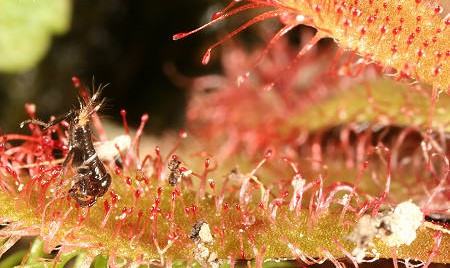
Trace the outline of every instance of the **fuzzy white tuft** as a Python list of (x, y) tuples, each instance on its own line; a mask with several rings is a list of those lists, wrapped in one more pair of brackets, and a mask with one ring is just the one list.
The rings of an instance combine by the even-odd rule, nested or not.
[(209, 243), (213, 242), (213, 238), (208, 224), (206, 223), (203, 223), (199, 232), (199, 237), (201, 242), (205, 243)]
[(367, 250), (373, 246), (372, 242), (374, 238), (378, 238), (390, 247), (398, 247), (402, 245), (410, 245), (416, 238), (416, 234), (417, 230), (422, 224), (424, 217), (423, 213), (417, 205), (410, 201), (406, 201), (399, 204), (392, 210), (380, 213), (374, 217), (367, 215), (361, 217), (349, 237), (350, 240), (356, 243), (356, 247), (352, 253), (356, 258), (358, 262), (362, 262), (366, 254)]
[(115, 158), (120, 156), (120, 153), (124, 153), (125, 152), (130, 148), (131, 144), (131, 139), (129, 135), (119, 135), (112, 140), (95, 144), (96, 149), (98, 157), (102, 160), (105, 161), (111, 162), (115, 160)]
[(390, 227), (392, 234), (387, 236), (382, 237), (382, 239), (387, 245), (392, 247), (396, 247), (400, 246), (404, 244), (409, 245), (415, 240), (416, 236), (416, 232), (425, 217), (419, 207), (410, 201), (399, 203), (394, 210), (393, 214), (389, 217), (387, 217), (386, 222)]

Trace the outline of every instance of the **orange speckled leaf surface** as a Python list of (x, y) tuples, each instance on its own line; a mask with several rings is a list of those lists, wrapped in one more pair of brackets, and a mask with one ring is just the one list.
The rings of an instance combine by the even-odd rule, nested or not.
[(372, 61), (379, 62), (382, 66), (395, 68), (402, 75), (409, 76), (446, 91), (450, 85), (450, 65), (449, 61), (450, 53), (450, 18), (442, 16), (444, 8), (435, 1), (418, 1), (412, 0), (390, 1), (332, 1), (280, 0), (279, 3), (312, 20), (311, 24), (323, 34), (336, 40), (339, 45), (346, 49), (354, 50), (369, 62)]

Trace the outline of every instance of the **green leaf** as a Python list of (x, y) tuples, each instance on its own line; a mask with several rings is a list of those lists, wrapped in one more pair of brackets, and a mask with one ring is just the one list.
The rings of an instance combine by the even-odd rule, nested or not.
[[(314, 131), (352, 122), (363, 123), (382, 123), (386, 124), (387, 120), (391, 124), (401, 126), (416, 126), (420, 129), (424, 129), (428, 127), (427, 123), (429, 118), (431, 103), (430, 99), (422, 92), (413, 90), (405, 85), (400, 83), (389, 80), (377, 80), (373, 82), (359, 85), (354, 88), (338, 91), (320, 102), (314, 104), (308, 109), (297, 115), (289, 118), (288, 122), (283, 128), (283, 132), (288, 133), (294, 127)], [(439, 129), (443, 127), (444, 130), (449, 131), (450, 129), (447, 123), (450, 119), (449, 113), (450, 101), (450, 97), (442, 93), (436, 106), (436, 111), (434, 115), (432, 124), (433, 128)]]
[(66, 264), (72, 259), (80, 254), (80, 251), (72, 251), (74, 252), (67, 253), (62, 255), (55, 268), (61, 268), (65, 267)]
[(33, 242), (31, 246), (29, 255), (28, 259), (26, 263), (28, 264), (32, 264), (37, 263), (40, 261), (44, 254), (43, 250), (43, 246), (44, 244), (42, 240), (38, 238), (36, 238)]
[(64, 33), (68, 30), (70, 24), (71, 10), (71, 0), (0, 0), (0, 71), (12, 73), (26, 71), (33, 67), (43, 58), (50, 46), (52, 35)]
[(48, 262), (44, 261), (40, 262), (31, 264), (21, 265), (18, 267), (23, 268), (48, 268), (52, 267), (52, 264)]
[(0, 261), (0, 268), (9, 268), (20, 264), (23, 258), (26, 254), (28, 251), (24, 249), (25, 250), (20, 250), (16, 251), (11, 255), (7, 257)]
[(94, 268), (107, 268), (108, 266), (107, 267), (108, 262), (108, 258), (104, 256), (100, 255), (99, 255), (95, 257), (94, 261), (93, 265), (94, 263)]

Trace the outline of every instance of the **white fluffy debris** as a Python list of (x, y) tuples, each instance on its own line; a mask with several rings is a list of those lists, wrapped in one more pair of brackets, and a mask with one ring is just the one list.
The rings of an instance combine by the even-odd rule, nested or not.
[(392, 215), (386, 219), (387, 223), (390, 227), (392, 234), (382, 239), (387, 245), (393, 247), (397, 247), (404, 244), (409, 245), (415, 240), (416, 236), (416, 232), (425, 217), (419, 207), (410, 201), (409, 201), (398, 204), (394, 211)]
[(112, 140), (101, 142), (95, 144), (95, 148), (98, 156), (101, 160), (106, 161), (112, 162), (113, 161), (118, 157), (120, 156), (120, 153), (124, 153), (130, 148), (131, 144), (131, 137), (128, 135), (120, 135), (118, 136), (117, 136)]
[(191, 231), (190, 238), (194, 241), (196, 246), (193, 251), (195, 260), (200, 264), (204, 266), (211, 267), (215, 268), (220, 266), (220, 261), (219, 261), (217, 253), (209, 249), (208, 246), (214, 243), (214, 240), (210, 230), (209, 224), (204, 221), (198, 221), (193, 227)]
[(210, 229), (208, 224), (206, 223), (204, 223), (201, 227), (199, 233), (200, 242), (201, 240), (204, 243), (212, 243), (213, 241), (213, 237), (212, 237)]
[(410, 201), (406, 201), (397, 205), (394, 210), (384, 211), (373, 217), (369, 215), (365, 215), (360, 218), (349, 238), (352, 241), (356, 243), (356, 247), (351, 254), (361, 263), (366, 255), (367, 250), (373, 246), (372, 242), (374, 238), (378, 238), (390, 247), (398, 247), (402, 245), (409, 245), (416, 239), (416, 231), (423, 222), (424, 216), (419, 207)]
[(217, 254), (214, 252), (210, 252), (210, 250), (206, 247), (204, 243), (198, 243), (195, 248), (194, 251), (194, 257), (198, 263), (204, 266), (216, 268), (220, 267), (220, 262), (219, 262)]
[(372, 240), (379, 232), (377, 227), (380, 223), (377, 217), (373, 218), (369, 215), (365, 215), (360, 218), (353, 231), (348, 238), (352, 241), (356, 243), (356, 246), (352, 253), (358, 263), (362, 262), (367, 254), (366, 252), (368, 248), (372, 246)]

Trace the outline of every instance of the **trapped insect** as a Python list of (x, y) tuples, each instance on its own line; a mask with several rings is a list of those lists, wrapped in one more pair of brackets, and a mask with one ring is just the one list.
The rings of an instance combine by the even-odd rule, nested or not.
[(175, 155), (174, 155), (168, 164), (168, 168), (170, 171), (168, 178), (168, 181), (170, 185), (174, 186), (177, 184), (181, 177), (181, 173), (179, 169), (179, 167), (181, 163)]
[(201, 220), (197, 222), (193, 225), (190, 235), (188, 237), (194, 241), (196, 241), (200, 240), (199, 234), (202, 227), (205, 223), (205, 221)]
[(79, 97), (79, 108), (71, 110), (66, 114), (48, 123), (33, 119), (22, 122), (21, 127), (28, 123), (37, 124), (43, 126), (45, 130), (65, 120), (69, 122), (69, 151), (63, 163), (64, 168), (70, 163), (76, 171), (74, 179), (75, 183), (69, 191), (69, 195), (82, 207), (91, 206), (95, 204), (97, 198), (103, 196), (107, 191), (111, 183), (111, 177), (103, 164), (99, 158), (93, 144), (92, 137), (92, 133), (90, 123), (91, 116), (101, 108), (105, 99), (100, 99), (101, 87), (89, 100), (85, 100)]

